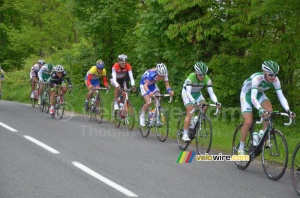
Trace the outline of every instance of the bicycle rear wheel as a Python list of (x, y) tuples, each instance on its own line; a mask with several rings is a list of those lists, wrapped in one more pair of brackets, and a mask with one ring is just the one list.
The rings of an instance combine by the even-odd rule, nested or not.
[(266, 146), (266, 141), (264, 144), (262, 152), (262, 163), (264, 171), (268, 178), (274, 181), (275, 181), (281, 178), (285, 172), (287, 166), (288, 160), (288, 149), (286, 140), (283, 134), (279, 131), (275, 129), (274, 130), (270, 132), (270, 142), (269, 146)]
[(178, 146), (181, 151), (185, 151), (189, 145), (189, 143), (184, 142), (182, 139), (184, 128), (184, 123), (186, 115), (186, 113), (183, 113), (179, 118), (177, 125), (177, 142)]
[(196, 142), (196, 148), (199, 155), (202, 154), (209, 153), (211, 147), (212, 141), (212, 125), (210, 120), (207, 116), (203, 115), (202, 115), (200, 119), (200, 121), (201, 123), (198, 122), (195, 128), (196, 132), (195, 136)]
[(134, 127), (135, 119), (134, 112), (134, 108), (132, 104), (128, 99), (127, 102), (127, 114), (126, 114), (124, 123), (128, 126), (128, 130), (132, 131)]
[[(238, 155), (239, 146), (240, 146), (241, 129), (243, 125), (244, 124), (239, 124), (241, 125), (238, 125), (234, 133), (232, 144), (232, 154), (234, 155)], [(251, 139), (250, 134), (248, 131), (247, 135), (244, 148), (245, 152), (245, 155), (249, 155), (249, 154), (251, 147)], [(251, 160), (247, 161), (235, 161), (236, 166), (240, 169), (243, 170), (245, 170), (250, 164)], [(249, 157), (250, 159), (250, 156)]]
[(36, 103), (37, 103), (37, 99), (33, 98), (31, 98), (31, 101), (32, 107), (35, 107)]
[(299, 195), (300, 195), (300, 150), (299, 152), (300, 147), (300, 142), (295, 148), (292, 157), (290, 172), (292, 183), (294, 188)]
[(95, 102), (95, 105), (94, 112), (93, 112), (95, 116), (96, 121), (100, 124), (102, 122), (103, 116), (103, 102), (100, 96), (99, 96)]
[(162, 142), (166, 141), (167, 137), (168, 137), (169, 129), (169, 121), (167, 113), (162, 106), (161, 108), (160, 106), (158, 118), (155, 123), (156, 134), (159, 140)]
[(139, 125), (139, 129), (142, 136), (146, 138), (149, 134), (150, 133), (149, 120), (149, 108), (148, 110), (145, 114), (145, 118), (144, 116), (145, 122), (145, 126), (141, 126), (140, 121), (140, 114), (141, 116), (143, 105), (139, 111), (138, 119)]

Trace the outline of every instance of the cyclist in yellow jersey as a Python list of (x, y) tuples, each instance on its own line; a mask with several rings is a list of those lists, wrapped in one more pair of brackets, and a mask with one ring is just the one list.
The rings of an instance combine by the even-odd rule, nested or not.
[(2, 85), (4, 78), (4, 72), (1, 67), (0, 65), (0, 98), (2, 95)]
[(88, 101), (91, 97), (94, 92), (94, 89), (92, 88), (100, 87), (100, 79), (102, 76), (103, 84), (104, 86), (108, 88), (109, 88), (107, 81), (106, 71), (104, 67), (105, 65), (103, 61), (102, 60), (98, 60), (96, 63), (96, 66), (92, 66), (88, 72), (85, 78), (85, 82), (88, 89), (88, 93), (86, 97), (85, 103), (84, 105), (87, 110), (88, 108)]

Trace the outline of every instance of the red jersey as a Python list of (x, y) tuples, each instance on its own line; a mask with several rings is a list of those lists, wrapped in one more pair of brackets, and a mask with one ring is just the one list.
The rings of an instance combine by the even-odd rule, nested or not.
[(115, 63), (112, 68), (113, 69), (111, 70), (116, 72), (116, 77), (117, 79), (121, 79), (125, 77), (126, 73), (131, 70), (132, 70), (131, 65), (128, 63), (127, 62), (124, 68), (121, 68), (119, 63)]

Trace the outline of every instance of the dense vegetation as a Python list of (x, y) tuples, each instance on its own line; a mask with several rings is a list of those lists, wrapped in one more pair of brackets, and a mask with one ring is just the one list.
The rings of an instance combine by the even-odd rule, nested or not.
[[(40, 58), (55, 64), (63, 64), (66, 68), (78, 89), (85, 93), (83, 78), (89, 67), (95, 63), (97, 59), (103, 59), (109, 72), (116, 59), (117, 55), (121, 53), (127, 54), (130, 62), (134, 69), (134, 73), (137, 83), (143, 72), (147, 69), (153, 67), (159, 62), (165, 62), (169, 70), (170, 82), (177, 95), (174, 106), (182, 106), (180, 94), (182, 84), (186, 76), (192, 71), (195, 62), (201, 60), (207, 63), (209, 67), (209, 76), (213, 79), (215, 92), (224, 109), (235, 108), (239, 107), (239, 93), (243, 81), (253, 73), (261, 70), (261, 63), (265, 60), (274, 60), (281, 66), (279, 75), (285, 95), (289, 101), (291, 109), (300, 116), (300, 95), (299, 88), (300, 64), (299, 60), (300, 26), (300, 4), (294, 0), (254, 0), (250, 1), (238, 0), (139, 0), (84, 0), (0, 0), (0, 63), (5, 71), (15, 73), (19, 70), (26, 69), (26, 75), (19, 75), (18, 80), (12, 79), (6, 83), (12, 90), (19, 81), (21, 85), (28, 82), (27, 74), (31, 65)], [(275, 109), (283, 110), (273, 90), (268, 92), (268, 96), (273, 103)], [(225, 116), (229, 121), (230, 116)]]

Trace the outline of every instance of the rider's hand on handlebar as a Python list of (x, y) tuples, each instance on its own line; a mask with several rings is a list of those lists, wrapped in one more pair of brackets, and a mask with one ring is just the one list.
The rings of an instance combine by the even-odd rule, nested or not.
[(296, 115), (294, 112), (290, 111), (286, 112), (288, 113), (290, 118), (293, 119), (297, 116)]
[(216, 105), (219, 110), (221, 107), (221, 103), (220, 102), (216, 102)]
[(261, 117), (269, 115), (268, 114), (268, 113), (265, 109), (261, 107), (259, 110), (259, 116)]
[(69, 89), (71, 90), (73, 88), (72, 85), (69, 85)]
[(132, 86), (131, 89), (132, 92), (135, 92), (136, 91), (136, 87), (134, 86)]
[(169, 93), (171, 97), (174, 95), (174, 91), (170, 91)]

